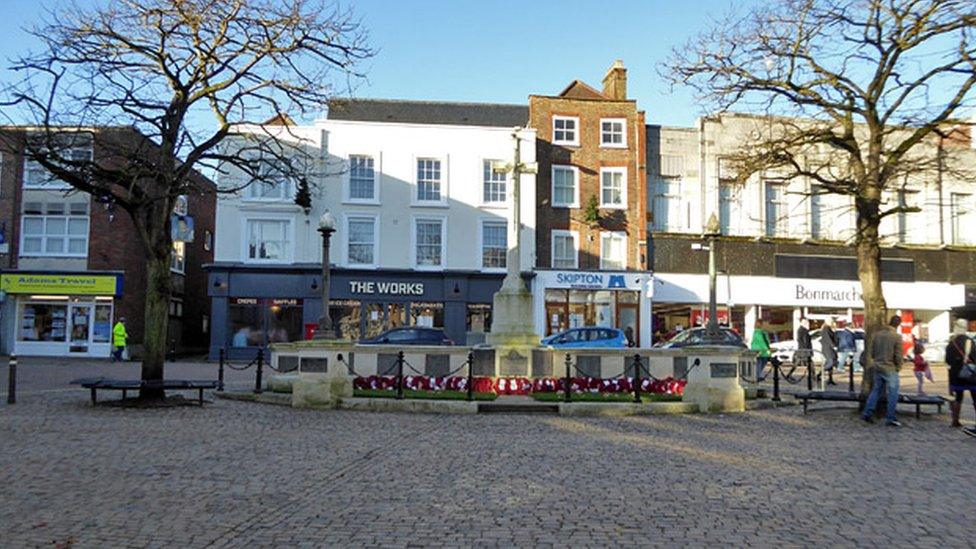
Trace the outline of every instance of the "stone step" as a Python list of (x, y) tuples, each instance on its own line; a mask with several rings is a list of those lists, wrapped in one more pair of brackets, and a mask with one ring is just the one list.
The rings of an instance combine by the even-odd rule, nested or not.
[(516, 402), (495, 402), (479, 402), (478, 407), (478, 413), (517, 413), (521, 414), (528, 413), (544, 413), (559, 414), (559, 407), (558, 403)]

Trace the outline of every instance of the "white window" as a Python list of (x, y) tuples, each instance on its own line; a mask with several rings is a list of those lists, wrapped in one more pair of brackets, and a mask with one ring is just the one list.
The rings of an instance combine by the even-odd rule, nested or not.
[(782, 182), (775, 181), (765, 182), (765, 214), (766, 236), (771, 237), (782, 237), (788, 234), (787, 214), (786, 187)]
[(89, 226), (89, 219), (87, 213), (87, 204), (82, 202), (68, 203), (25, 203), (22, 222), (20, 256), (31, 256), (85, 257), (87, 253)]
[(183, 317), (183, 301), (180, 299), (174, 299), (176, 298), (170, 300), (169, 315), (175, 317)]
[(425, 158), (421, 158), (417, 160), (417, 194), (416, 198), (418, 202), (442, 202), (442, 164), (439, 159)]
[(553, 116), (553, 143), (559, 145), (579, 145), (579, 119), (575, 117)]
[(687, 209), (689, 205), (684, 202), (682, 195), (682, 184), (680, 179), (662, 179), (654, 182), (652, 204), (653, 227), (655, 231), (664, 232), (676, 232), (688, 228), (687, 221), (690, 217)]
[(291, 251), (289, 235), (291, 229), (290, 221), (280, 220), (259, 219), (259, 220), (246, 220), (246, 259), (254, 261), (286, 261), (290, 256)]
[(444, 234), (444, 220), (436, 218), (417, 218), (414, 224), (415, 264), (418, 268), (436, 268), (444, 266), (445, 239)]
[(347, 221), (347, 254), (346, 259), (348, 265), (371, 266), (376, 264), (377, 221), (375, 217), (369, 216), (348, 216)]
[(828, 201), (823, 187), (818, 185), (811, 186), (810, 205), (810, 236), (814, 239), (828, 239), (830, 231), (825, 231), (825, 226), (824, 222), (827, 218), (826, 211)]
[[(78, 167), (71, 163), (90, 161), (93, 157), (92, 134), (82, 133), (62, 134), (53, 138), (56, 148), (52, 152), (52, 161), (64, 160), (64, 166), (70, 169)], [(25, 154), (24, 173), (24, 179), (23, 184), (25, 188), (59, 189), (71, 187), (66, 183), (57, 179), (45, 168)], [(47, 149), (38, 144), (40, 148)]]
[(481, 247), (482, 267), (486, 269), (503, 269), (506, 267), (507, 245), (507, 223), (503, 221), (483, 221), (481, 229)]
[(486, 204), (497, 204), (506, 202), (507, 198), (507, 186), (506, 173), (493, 169), (492, 164), (498, 161), (488, 160), (484, 160), (483, 165), (483, 202)]
[(607, 147), (626, 148), (626, 119), (601, 119), (601, 140), (600, 142), (602, 147)]
[(662, 154), (660, 157), (659, 173), (661, 177), (672, 178), (679, 178), (684, 176), (684, 158), (682, 155), (668, 154)]
[(552, 257), (552, 268), (559, 269), (573, 269), (578, 267), (578, 243), (579, 235), (576, 231), (553, 230), (551, 235)]
[(349, 178), (348, 199), (352, 201), (357, 201), (372, 202), (376, 200), (376, 193), (375, 184), (376, 178), (374, 157), (365, 155), (350, 155), (349, 160)]
[(950, 206), (951, 230), (952, 243), (960, 245), (970, 244), (973, 242), (974, 230), (976, 230), (976, 216), (974, 216), (972, 201), (972, 194), (952, 193)]
[(552, 207), (566, 207), (575, 208), (579, 206), (578, 170), (575, 166), (553, 165), (551, 174), (552, 176)]
[(626, 183), (627, 178), (626, 168), (601, 168), (600, 173), (601, 186), (600, 199), (600, 207), (605, 208), (616, 208), (625, 209), (627, 204)]
[(289, 176), (289, 168), (279, 161), (263, 161), (259, 167), (260, 179), (255, 179), (247, 186), (245, 195), (247, 199), (266, 201), (291, 201), (294, 197), (292, 181)]
[(600, 263), (601, 269), (612, 270), (625, 270), (627, 261), (627, 238), (625, 233), (621, 232), (601, 232)]
[(742, 198), (744, 189), (743, 185), (728, 181), (721, 181), (719, 185), (719, 194), (720, 206), (719, 210), (720, 230), (723, 235), (741, 235), (742, 231), (743, 207)]
[(173, 247), (171, 255), (171, 271), (178, 273), (185, 273), (185, 242), (177, 241), (173, 243)]
[[(924, 241), (924, 229), (918, 227), (913, 231), (909, 231), (910, 223), (922, 217), (923, 214), (909, 213), (905, 211), (900, 211), (896, 216), (896, 235), (899, 243)], [(921, 202), (918, 197), (918, 191), (909, 189), (901, 189), (897, 191), (897, 205), (901, 208), (907, 208), (918, 207)]]

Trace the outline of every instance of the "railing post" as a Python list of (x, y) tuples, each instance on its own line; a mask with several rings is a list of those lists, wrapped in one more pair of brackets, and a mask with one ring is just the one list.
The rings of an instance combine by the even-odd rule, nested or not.
[[(807, 370), (807, 387), (808, 391), (813, 391), (813, 377), (814, 373), (813, 354), (810, 350), (810, 356), (806, 358)], [(806, 351), (804, 349), (804, 354)]]
[(571, 402), (571, 355), (568, 353), (566, 353), (565, 360), (565, 379), (564, 392), (565, 394), (564, 399), (567, 403)]
[(641, 358), (639, 354), (634, 354), (634, 403), (641, 403), (640, 387), (641, 383), (640, 371), (641, 367)]
[(403, 388), (403, 374), (404, 356), (404, 352), (402, 351), (398, 351), (397, 358), (397, 382), (396, 399), (402, 400), (404, 395)]
[(473, 352), (469, 352), (468, 355), (467, 388), (467, 401), (474, 401), (473, 386), (473, 359), (474, 357)]
[(262, 383), (263, 372), (264, 352), (264, 348), (258, 348), (257, 361), (256, 377), (254, 393), (256, 394), (260, 394), (263, 392)]
[(772, 362), (773, 366), (773, 394), (772, 401), (778, 402), (781, 400), (780, 395), (780, 364), (778, 360)]
[(18, 364), (16, 355), (10, 355), (9, 359), (8, 374), (8, 389), (7, 404), (16, 404), (16, 378), (17, 366)]
[(219, 348), (219, 356), (218, 379), (218, 391), (222, 392), (224, 390), (225, 360), (225, 355), (226, 351), (224, 347)]
[(855, 391), (854, 378), (854, 361), (852, 357), (851, 365), (848, 370), (849, 374), (849, 392), (853, 393)]

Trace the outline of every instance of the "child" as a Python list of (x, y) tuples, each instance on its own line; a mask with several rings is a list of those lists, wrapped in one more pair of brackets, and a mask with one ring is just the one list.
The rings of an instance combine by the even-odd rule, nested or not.
[(913, 352), (914, 374), (918, 381), (918, 395), (924, 395), (923, 386), (924, 378), (927, 378), (930, 382), (934, 381), (929, 364), (922, 356), (925, 350), (924, 346), (916, 340), (913, 347)]

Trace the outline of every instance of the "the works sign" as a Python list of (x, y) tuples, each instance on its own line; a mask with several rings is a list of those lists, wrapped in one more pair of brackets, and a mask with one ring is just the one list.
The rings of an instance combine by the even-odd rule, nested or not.
[(795, 284), (794, 289), (795, 293), (794, 297), (799, 302), (838, 302), (847, 303), (857, 301), (861, 299), (861, 292), (854, 286), (842, 289), (823, 289), (809, 288), (801, 284)]
[(384, 282), (362, 281), (349, 281), (349, 287), (350, 293), (357, 294), (380, 295), (393, 295), (422, 296), (425, 292), (425, 287), (424, 283), (418, 282)]

